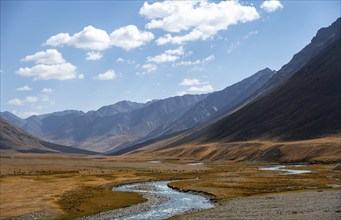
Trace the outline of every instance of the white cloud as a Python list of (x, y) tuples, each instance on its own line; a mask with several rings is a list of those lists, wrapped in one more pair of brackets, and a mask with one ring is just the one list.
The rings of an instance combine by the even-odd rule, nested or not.
[(161, 54), (153, 57), (147, 57), (147, 62), (163, 63), (168, 62), (173, 62), (180, 58), (178, 57), (181, 56), (185, 54), (183, 47), (179, 47), (175, 49), (171, 49), (164, 51), (165, 52)]
[(85, 78), (84, 77), (84, 74), (78, 74), (78, 78), (81, 79)]
[(200, 59), (193, 61), (182, 61), (174, 64), (174, 66), (186, 66), (197, 65), (202, 64), (213, 61), (215, 57), (213, 56), (215, 55), (211, 55), (201, 60)]
[(42, 51), (36, 53), (32, 55), (26, 56), (22, 61), (34, 61), (37, 65), (30, 67), (26, 67), (20, 68), (15, 72), (22, 76), (28, 77), (32, 77), (36, 80), (49, 80), (53, 79), (60, 80), (67, 80), (77, 78), (76, 67), (70, 63), (66, 62), (63, 58), (60, 52), (54, 49)]
[(189, 92), (198, 93), (205, 93), (212, 92), (213, 90), (213, 89), (212, 85), (204, 85), (200, 86), (193, 86), (188, 89)]
[(33, 89), (26, 85), (23, 86), (16, 89), (18, 91), (29, 91)]
[(136, 26), (132, 25), (127, 25), (129, 26), (122, 27), (114, 31), (110, 34), (111, 44), (116, 46), (122, 48), (127, 51), (141, 46), (147, 43), (153, 39), (154, 39), (154, 35), (150, 32), (140, 31)]
[(146, 24), (146, 29), (153, 29), (160, 28), (167, 32), (178, 33), (186, 31), (187, 33), (182, 35), (174, 36), (167, 34), (161, 37), (156, 41), (159, 46), (167, 43), (178, 44), (182, 44), (189, 41), (204, 40), (215, 35), (222, 30), (226, 30), (231, 25), (248, 22), (258, 19), (260, 17), (255, 7), (248, 5), (243, 5), (237, 1), (232, 1), (210, 2), (204, 0), (202, 1), (171, 1), (155, 2), (150, 4), (146, 1), (140, 10), (140, 14), (147, 18), (150, 22)]
[(148, 73), (156, 71), (157, 67), (155, 64), (148, 63), (143, 65), (142, 64), (141, 68), (146, 70), (147, 72)]
[(116, 76), (116, 74), (114, 70), (112, 69), (108, 70), (106, 72), (98, 74), (97, 78), (96, 76), (95, 79), (100, 80), (114, 80)]
[(181, 45), (180, 47), (172, 50), (170, 49), (171, 50), (166, 50), (165, 52), (166, 54), (175, 55), (181, 56), (185, 54), (183, 53), (185, 53), (183, 48)]
[(186, 86), (188, 87), (187, 90), (183, 91), (177, 93), (177, 95), (191, 94), (208, 93), (213, 91), (213, 86), (207, 82), (202, 82), (198, 79), (193, 78), (191, 79), (187, 79), (181, 80), (183, 81), (178, 84), (181, 86)]
[(62, 56), (62, 55), (58, 50), (54, 49), (48, 49), (45, 51), (41, 51), (36, 53), (32, 55), (29, 55), (22, 59), (22, 61), (27, 61), (25, 62), (31, 61), (35, 62), (37, 64), (56, 64), (65, 63), (65, 61)]
[(147, 61), (149, 62), (162, 63), (169, 62), (173, 62), (175, 61), (180, 57), (164, 53), (153, 57), (147, 57)]
[(49, 93), (53, 92), (53, 89), (49, 88), (44, 88), (40, 91), (44, 93)]
[(60, 33), (58, 34), (53, 36), (48, 39), (45, 43), (45, 45), (56, 46), (62, 45), (65, 44), (69, 44), (69, 43), (71, 39), (70, 35), (67, 33)]
[(91, 52), (87, 52), (86, 55), (87, 55), (86, 60), (100, 60), (103, 56), (100, 52), (96, 52), (92, 51)]
[(24, 101), (27, 103), (34, 103), (39, 101), (39, 98), (35, 96), (30, 96), (26, 97)]
[(22, 105), (35, 103), (39, 101), (39, 98), (35, 96), (28, 96), (24, 99), (17, 99), (19, 98), (12, 99), (8, 101), (8, 104), (18, 106), (22, 106)]
[(185, 86), (191, 86), (200, 85), (203, 83), (199, 81), (201, 80), (196, 79), (185, 79), (178, 85)]
[[(96, 28), (90, 25), (83, 28), (83, 30), (79, 32), (72, 35), (68, 33), (60, 33), (56, 35), (50, 37), (43, 45), (56, 46), (60, 46), (67, 45), (82, 49), (97, 51), (105, 50), (109, 48), (113, 45), (124, 49), (128, 51), (129, 50), (139, 47), (149, 42), (154, 39), (154, 35), (150, 32), (145, 31), (141, 31), (134, 25), (128, 25), (117, 29), (113, 31), (110, 35), (104, 30)], [(94, 59), (87, 59), (90, 60), (96, 60)], [(89, 54), (88, 57), (92, 57)], [(100, 56), (94, 56), (98, 58)]]
[(51, 79), (60, 80), (66, 80), (73, 79), (77, 77), (76, 68), (75, 66), (69, 63), (63, 63), (61, 64), (47, 65), (43, 64), (39, 64), (30, 68), (28, 67), (20, 68), (16, 71), (19, 75), (27, 77), (34, 77), (34, 80), (53, 80)]
[(134, 60), (126, 59), (120, 57), (118, 58), (117, 58), (116, 62), (118, 63), (122, 63), (133, 64), (136, 62)]
[(23, 100), (22, 100), (15, 98), (16, 99), (12, 99), (8, 101), (8, 104), (18, 106), (24, 105), (24, 104)]
[(70, 35), (69, 33), (61, 33), (51, 37), (45, 42), (46, 45), (55, 46), (68, 45), (73, 46), (77, 48), (91, 50), (104, 50), (110, 47), (111, 41), (110, 43), (110, 38), (107, 32), (101, 29), (98, 29), (92, 26), (87, 26), (83, 28), (83, 30), (71, 36)]
[(283, 8), (283, 6), (279, 0), (267, 0), (263, 2), (260, 7), (267, 12), (271, 13), (276, 11), (277, 10), (281, 8)]

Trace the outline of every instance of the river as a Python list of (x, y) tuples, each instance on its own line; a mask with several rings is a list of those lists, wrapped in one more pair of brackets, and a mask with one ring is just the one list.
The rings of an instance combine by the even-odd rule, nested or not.
[[(286, 169), (286, 166), (272, 166), (274, 167), (269, 167), (259, 168), (259, 170), (277, 171), (281, 171), (284, 172), (288, 174), (301, 174), (313, 172), (310, 170), (302, 170), (290, 169)], [(301, 165), (292, 165), (295, 167), (299, 167), (303, 165)]]
[(147, 219), (153, 220), (164, 219), (177, 215), (185, 213), (191, 210), (207, 209), (215, 207), (207, 198), (202, 196), (181, 192), (168, 187), (167, 185), (170, 181), (155, 181), (157, 182), (139, 183), (135, 184), (125, 185), (118, 187), (113, 188), (114, 191), (124, 191), (135, 192), (139, 193), (143, 195), (147, 193), (162, 199), (161, 203), (152, 205), (149, 210), (143, 211), (142, 212), (126, 216), (122, 216), (121, 218), (113, 218), (116, 219), (132, 219), (136, 220)]

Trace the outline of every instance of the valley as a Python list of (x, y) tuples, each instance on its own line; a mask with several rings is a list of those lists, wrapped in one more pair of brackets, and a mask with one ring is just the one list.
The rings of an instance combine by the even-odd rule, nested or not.
[[(47, 41), (31, 44), (47, 47), (45, 51), (33, 53), (28, 39), (13, 43), (11, 37), (17, 28), (5, 31), (1, 22), (1, 33), (12, 46), (4, 55), (1, 48), (1, 103), (0, 122), (0, 220), (70, 220), (148, 219), (153, 220), (205, 219), (288, 220), (341, 219), (341, 20), (339, 11), (329, 14), (340, 3), (336, 1), (290, 1), (268, 0), (249, 2), (229, 0), (225, 1), (167, 1), (134, 2), (113, 1), (98, 2), (96, 6), (91, 1), (73, 2), (56, 1), (35, 3), (30, 1), (1, 1), (1, 20), (4, 13), (3, 7), (20, 17), (28, 15), (49, 23), (55, 11), (73, 8), (80, 14), (86, 8), (90, 11), (82, 16), (82, 22), (100, 21), (101, 15), (93, 10), (98, 7), (107, 12), (103, 28), (109, 26), (107, 16), (117, 16), (116, 25), (126, 25), (109, 32), (89, 25), (74, 34), (65, 32), (76, 28), (74, 14), (67, 21), (68, 26), (51, 24), (46, 28), (38, 28)], [(287, 7), (297, 15), (288, 19), (282, 17)], [(309, 7), (310, 19), (295, 9)], [(17, 24), (10, 15), (5, 15), (7, 24)], [(52, 27), (64, 32), (52, 36)], [(128, 4), (133, 9), (138, 17), (128, 13)], [(73, 50), (87, 51), (83, 58)], [(324, 8), (323, 15), (317, 16), (316, 9)], [(17, 51), (11, 49), (21, 42), (25, 42)], [(133, 20), (142, 27), (124, 23)], [(26, 30), (17, 36), (30, 35), (31, 31)], [(19, 67), (25, 63), (31, 62), (32, 67)], [(23, 20), (40, 25), (29, 17)], [(28, 26), (22, 20), (17, 27)], [(52, 11), (42, 14), (42, 8)], [(254, 26), (247, 26), (247, 22), (255, 22)], [(67, 54), (64, 58), (59, 50)], [(1, 47), (8, 45), (1, 41)], [(156, 28), (163, 29), (152, 33)], [(78, 66), (69, 63), (76, 61)], [(245, 27), (237, 30), (238, 25)]]
[[(45, 155), (35, 154), (7, 155), (2, 154), (1, 159), (1, 218), (5, 219), (16, 216), (29, 216), (31, 212), (39, 215), (43, 219), (67, 219), (94, 214), (108, 210), (125, 207), (145, 201), (139, 194), (135, 193), (110, 191), (112, 187), (124, 184), (154, 181), (163, 181), (178, 180), (169, 184), (171, 187), (187, 191), (205, 192), (218, 207), (205, 211), (201, 213), (212, 213), (216, 208), (220, 210), (222, 205), (237, 198), (254, 196), (285, 192), (333, 192), (337, 193), (341, 184), (340, 175), (340, 169), (336, 165), (320, 164), (313, 165), (303, 164), (299, 167), (287, 165), (286, 168), (297, 170), (311, 170), (311, 173), (287, 175), (275, 170), (260, 170), (259, 168), (269, 167), (269, 163), (255, 162), (231, 162), (223, 161), (211, 162), (195, 165), (190, 165), (194, 160), (176, 159), (162, 160), (158, 163), (151, 163), (149, 159), (134, 157), (75, 156)], [(328, 213), (334, 216), (338, 213)]]

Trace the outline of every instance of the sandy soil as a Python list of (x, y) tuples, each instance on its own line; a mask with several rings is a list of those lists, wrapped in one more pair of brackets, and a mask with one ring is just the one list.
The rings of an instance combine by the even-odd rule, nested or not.
[(216, 208), (183, 216), (178, 217), (178, 219), (184, 219), (188, 220), (195, 219), (215, 219), (244, 220), (255, 220), (259, 219), (266, 220), (270, 220), (274, 219), (281, 220), (316, 220), (320, 219), (329, 220), (334, 220), (341, 219), (341, 191), (331, 190), (325, 191), (321, 191), (302, 192), (288, 193), (272, 194), (260, 196), (254, 196), (238, 198), (223, 202)]

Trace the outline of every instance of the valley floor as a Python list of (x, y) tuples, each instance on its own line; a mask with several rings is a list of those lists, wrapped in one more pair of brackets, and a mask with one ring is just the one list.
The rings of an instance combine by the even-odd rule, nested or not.
[[(341, 185), (341, 173), (336, 164), (305, 165), (300, 167), (287, 166), (291, 169), (304, 169), (311, 170), (311, 173), (289, 175), (278, 171), (261, 170), (258, 168), (272, 166), (266, 163), (224, 162), (196, 163), (190, 160), (172, 160), (152, 161), (152, 159), (94, 156), (62, 156), (54, 154), (23, 154), (1, 153), (1, 165), (0, 190), (1, 196), (0, 219), (8, 219), (18, 216), (24, 216), (18, 219), (29, 219), (33, 216), (42, 219), (68, 219), (90, 215), (100, 212), (134, 205), (146, 201), (140, 194), (125, 192), (112, 192), (111, 187), (129, 183), (159, 180), (181, 180), (170, 183), (172, 187), (186, 191), (191, 190), (203, 192), (211, 195), (213, 201), (218, 204), (217, 208), (203, 212), (208, 218), (213, 218), (216, 212), (228, 214), (233, 209), (247, 203), (241, 213), (245, 213), (245, 218), (252, 216), (252, 213), (257, 213), (261, 216), (261, 212), (256, 211), (259, 207), (256, 203), (261, 202), (262, 207), (270, 209), (263, 212), (275, 215), (283, 208), (288, 208), (283, 213), (296, 213), (308, 218), (310, 214), (314, 215), (318, 212), (310, 212), (310, 207), (331, 216), (340, 215), (341, 207), (331, 205), (325, 201), (340, 200), (340, 191), (337, 191)], [(302, 198), (311, 198), (307, 201), (317, 200), (307, 209), (302, 205), (309, 204)], [(198, 214), (194, 213), (179, 218), (198, 218)], [(290, 201), (296, 201), (298, 205), (296, 210)], [(274, 206), (267, 206), (268, 202), (273, 202)]]

